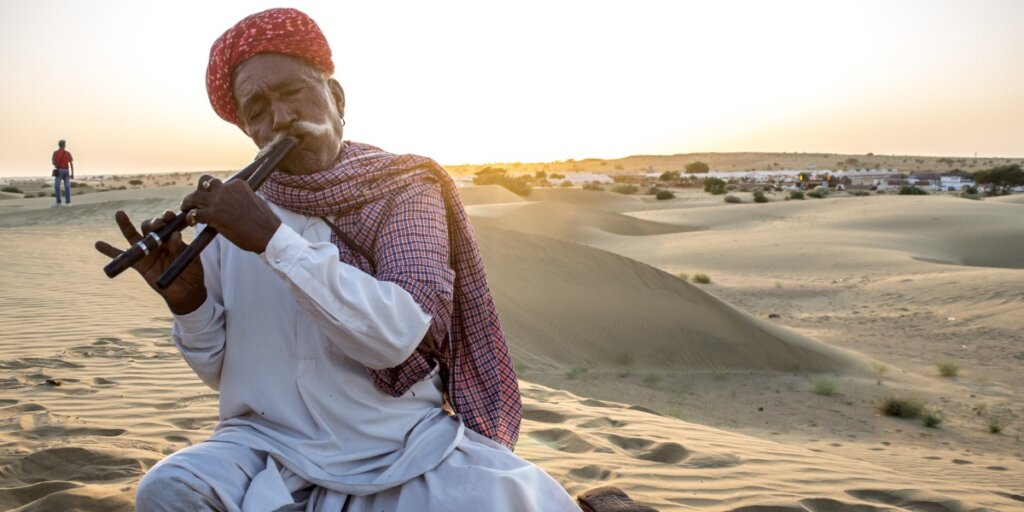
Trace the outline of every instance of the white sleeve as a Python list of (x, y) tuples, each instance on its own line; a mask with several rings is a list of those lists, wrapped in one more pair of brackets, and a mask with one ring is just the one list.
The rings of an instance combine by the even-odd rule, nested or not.
[(415, 301), (409, 293), (396, 284), (378, 280), (356, 268), (340, 261), (337, 247), (329, 242), (310, 242), (283, 222), (270, 241), (262, 257), (286, 283), (300, 306), (337, 347), (359, 363), (371, 369), (382, 369), (398, 366), (410, 356), (422, 340), (430, 326), (431, 318)]
[(207, 300), (194, 311), (184, 315), (175, 315), (172, 330), (172, 339), (185, 360), (205, 384), (215, 390), (219, 390), (219, 386), (226, 338), (223, 301), (220, 284), (219, 265), (217, 245), (221, 242), (215, 239), (203, 252), (201, 256), (204, 274), (204, 281), (207, 291)]

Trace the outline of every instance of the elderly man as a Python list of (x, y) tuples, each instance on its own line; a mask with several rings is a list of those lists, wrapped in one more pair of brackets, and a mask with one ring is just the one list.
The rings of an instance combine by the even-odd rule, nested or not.
[[(173, 338), (183, 357), (205, 383), (220, 391), (220, 420), (209, 440), (177, 452), (153, 467), (139, 484), (136, 504), (140, 510), (578, 510), (569, 495), (542, 470), (512, 454), (521, 417), (518, 387), (472, 233), (452, 181), (435, 162), (419, 156), (390, 154), (363, 143), (343, 142), (345, 95), (333, 74), (332, 52), (315, 22), (295, 9), (274, 9), (249, 16), (223, 34), (212, 47), (206, 84), (215, 112), (241, 128), (261, 149), (283, 135), (299, 140), (256, 196), (243, 181), (224, 183), (205, 175), (183, 203), (191, 223), (214, 227), (222, 234), (175, 283), (160, 292), (175, 316)], [(134, 266), (151, 285), (183, 247), (178, 235)], [(116, 220), (130, 243), (141, 237), (122, 211)], [(143, 233), (158, 229), (174, 217), (169, 213), (141, 224)], [(96, 248), (113, 258), (120, 252), (100, 241)]]

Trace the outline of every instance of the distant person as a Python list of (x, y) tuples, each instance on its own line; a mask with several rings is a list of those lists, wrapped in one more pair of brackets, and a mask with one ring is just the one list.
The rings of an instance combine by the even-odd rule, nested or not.
[(73, 158), (71, 153), (65, 149), (66, 141), (62, 139), (58, 143), (59, 148), (53, 152), (52, 157), (55, 196), (56, 202), (53, 207), (61, 207), (61, 185), (63, 182), (65, 203), (69, 207), (71, 202), (70, 179), (74, 179), (74, 173)]

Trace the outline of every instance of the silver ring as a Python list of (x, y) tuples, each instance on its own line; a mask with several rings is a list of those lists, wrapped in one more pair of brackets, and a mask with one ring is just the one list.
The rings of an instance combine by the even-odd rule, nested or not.
[(209, 189), (210, 188), (212, 179), (207, 179), (209, 180), (204, 180), (200, 185), (200, 186), (204, 191)]
[(195, 209), (191, 209), (193, 210), (190, 210), (186, 217), (187, 224), (190, 226), (195, 226), (197, 223), (196, 218), (197, 214), (197, 210)]

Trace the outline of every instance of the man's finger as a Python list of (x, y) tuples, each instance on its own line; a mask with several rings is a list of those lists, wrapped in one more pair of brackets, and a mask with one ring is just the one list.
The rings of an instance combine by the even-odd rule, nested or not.
[(131, 222), (127, 214), (123, 211), (117, 211), (115, 215), (115, 219), (125, 239), (131, 244), (137, 243), (142, 237)]
[(95, 248), (101, 253), (113, 259), (119, 256), (123, 251), (112, 246), (108, 243), (104, 241), (97, 241), (95, 244)]

